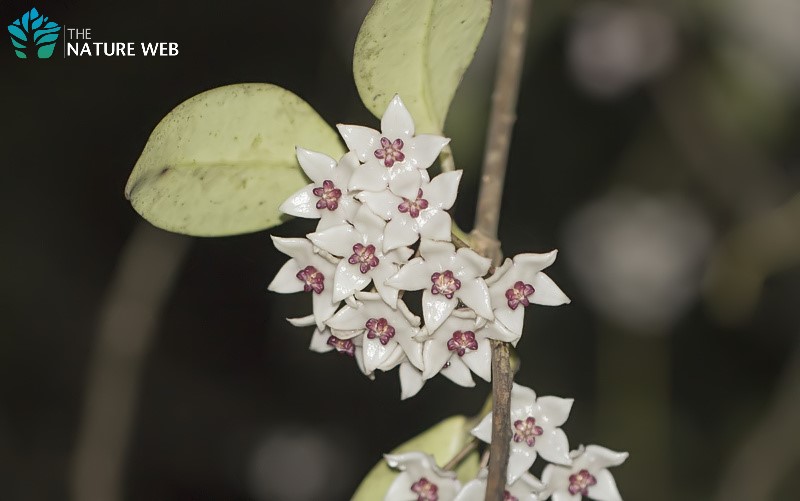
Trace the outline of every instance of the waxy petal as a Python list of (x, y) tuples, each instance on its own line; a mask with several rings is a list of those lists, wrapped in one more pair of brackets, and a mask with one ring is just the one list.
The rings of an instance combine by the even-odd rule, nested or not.
[(419, 169), (425, 169), (429, 168), (440, 154), (442, 149), (450, 142), (450, 139), (441, 136), (425, 134), (421, 134), (414, 137), (410, 144), (408, 156), (412, 158), (415, 167)]
[(429, 288), (424, 290), (422, 300), (423, 314), (425, 325), (429, 331), (435, 331), (447, 319), (459, 303), (455, 296), (451, 300), (441, 295), (434, 295)]
[(461, 359), (474, 373), (489, 383), (491, 380), (491, 348), (489, 340), (484, 338), (478, 340), (478, 349), (474, 351), (467, 351)]
[(447, 241), (451, 241), (452, 220), (450, 215), (443, 210), (437, 209), (429, 209), (422, 212), (417, 219), (419, 236), (430, 240)]
[(320, 330), (324, 328), (324, 322), (332, 316), (340, 304), (338, 300), (333, 300), (332, 296), (333, 292), (330, 287), (326, 287), (321, 294), (311, 293), (313, 310), (317, 326)]
[(348, 184), (348, 189), (353, 190), (362, 190), (375, 192), (379, 192), (387, 188), (390, 176), (387, 169), (376, 162), (370, 161), (356, 168)]
[[(524, 315), (525, 307), (520, 306), (513, 310), (509, 308), (500, 306), (495, 309), (494, 312), (497, 322), (498, 321), (509, 331), (517, 336), (518, 339), (521, 336), (524, 324)], [(503, 296), (503, 300), (505, 300), (505, 296)]]
[(363, 191), (357, 195), (358, 200), (368, 206), (371, 211), (382, 218), (387, 221), (391, 220), (397, 212), (397, 206), (401, 203), (403, 199), (386, 190), (378, 192)]
[(415, 133), (415, 128), (413, 119), (401, 99), (399, 95), (395, 95), (389, 104), (381, 119), (381, 129), (383, 136), (388, 138), (391, 142), (400, 137), (405, 141)]
[(571, 303), (570, 299), (563, 292), (545, 273), (538, 272), (532, 284), (535, 290), (533, 295), (529, 299), (532, 303), (549, 306), (556, 306)]
[(433, 178), (428, 185), (424, 187), (424, 196), (431, 204), (430, 208), (444, 209), (446, 210), (452, 207), (458, 194), (458, 188), (463, 171), (459, 170), (456, 171), (443, 173)]
[(337, 164), (336, 160), (322, 153), (311, 151), (298, 147), (296, 150), (297, 159), (302, 169), (315, 185), (320, 185), (325, 180), (332, 180)]
[(455, 383), (463, 387), (474, 387), (475, 383), (471, 375), (471, 372), (467, 366), (461, 360), (453, 359), (449, 366), (441, 369), (440, 373)]
[(386, 345), (381, 344), (378, 338), (368, 339), (365, 335), (363, 342), (363, 351), (365, 367), (367, 372), (372, 372), (385, 361), (392, 353), (397, 344), (394, 340), (389, 341)]
[(374, 157), (374, 151), (379, 147), (380, 143), (381, 133), (371, 128), (355, 125), (337, 124), (337, 129), (345, 142), (349, 150), (355, 152), (361, 162), (365, 162)]
[(456, 292), (456, 296), (466, 305), (474, 310), (480, 316), (489, 320), (493, 320), (494, 316), (489, 298), (489, 291), (483, 279), (470, 279), (461, 282), (461, 288)]
[(545, 430), (543, 435), (538, 437), (536, 443), (536, 449), (543, 458), (552, 463), (565, 465), (569, 465), (573, 462), (569, 455), (569, 448), (567, 436), (560, 428), (553, 428), (555, 429)]
[(319, 198), (313, 194), (314, 184), (309, 184), (293, 194), (279, 206), (279, 210), (284, 213), (292, 216), (306, 218), (320, 218), (320, 210), (316, 208), (316, 204)]
[(415, 221), (409, 218), (395, 218), (387, 223), (384, 235), (383, 250), (387, 252), (397, 248), (410, 246), (416, 242), (419, 237), (417, 230), (417, 226)]
[(315, 329), (310, 342), (309, 349), (312, 351), (320, 353), (326, 353), (332, 351), (334, 348), (327, 343), (328, 340), (331, 334), (327, 331), (322, 331), (318, 329)]
[(289, 259), (281, 268), (268, 286), (268, 290), (279, 293), (294, 293), (304, 291), (304, 282), (300, 280), (296, 276), (299, 270), (303, 268), (295, 259)]
[(400, 365), (399, 372), (401, 387), (401, 400), (407, 399), (415, 395), (420, 391), (424, 384), (425, 380), (422, 375), (422, 372), (413, 367), (410, 363), (404, 363)]
[(419, 257), (411, 260), (406, 264), (394, 275), (387, 280), (387, 284), (398, 289), (412, 291), (430, 288), (431, 284), (431, 276), (432, 272), (428, 264), (424, 259)]
[(564, 424), (568, 419), (574, 400), (575, 399), (568, 399), (552, 396), (542, 396), (537, 399), (537, 403), (540, 409), (542, 417), (549, 426), (558, 427)]
[(622, 501), (622, 500), (615, 481), (611, 473), (606, 469), (602, 469), (593, 474), (597, 482), (594, 486), (589, 487), (588, 492), (590, 498), (598, 501)]
[(463, 263), (464, 271), (463, 276), (476, 277), (482, 277), (487, 274), (489, 269), (491, 266), (491, 260), (480, 255), (468, 248), (460, 248), (456, 253), (460, 263)]
[(423, 178), (419, 170), (402, 166), (395, 166), (390, 171), (389, 175), (388, 186), (391, 192), (398, 196), (412, 200), (416, 199), (419, 190), (423, 182)]
[(361, 236), (357, 230), (349, 224), (335, 226), (321, 231), (308, 234), (307, 237), (316, 246), (336, 256), (347, 258), (353, 253), (353, 246), (355, 242), (361, 241)]
[[(519, 477), (530, 469), (534, 462), (537, 456), (537, 451), (538, 447), (530, 447), (523, 442), (516, 443), (512, 441), (510, 447), (510, 453), (507, 472), (507, 483), (514, 483)], [(538, 446), (538, 438), (537, 443)]]
[(334, 282), (333, 301), (340, 301), (353, 294), (364, 289), (368, 285), (371, 280), (369, 276), (361, 273), (358, 265), (353, 265), (348, 262), (347, 259), (343, 259), (337, 267), (334, 278)]

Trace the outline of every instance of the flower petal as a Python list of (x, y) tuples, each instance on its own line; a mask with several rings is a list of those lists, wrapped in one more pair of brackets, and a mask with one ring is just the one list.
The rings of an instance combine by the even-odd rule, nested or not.
[(396, 248), (409, 246), (415, 243), (419, 237), (415, 227), (415, 221), (411, 218), (402, 216), (395, 218), (388, 222), (384, 231), (383, 251), (388, 252)]
[(573, 462), (569, 455), (569, 448), (567, 436), (560, 428), (555, 428), (549, 430), (545, 429), (544, 434), (538, 437), (535, 446), (540, 455), (548, 461), (552, 463), (564, 465), (569, 465)]
[(474, 373), (486, 381), (491, 382), (491, 352), (490, 341), (485, 338), (478, 340), (478, 348), (477, 350), (465, 353), (461, 359)]
[(348, 184), (348, 190), (361, 190), (379, 192), (387, 188), (389, 180), (389, 172), (386, 168), (376, 162), (368, 161), (368, 162), (356, 168)]
[(268, 286), (268, 290), (279, 293), (294, 293), (304, 291), (304, 282), (298, 279), (296, 275), (303, 267), (294, 259), (289, 259), (281, 268)]
[(489, 320), (493, 320), (494, 316), (489, 298), (489, 291), (483, 279), (476, 278), (463, 281), (460, 289), (456, 292), (456, 296), (466, 305), (474, 310), (480, 316)]
[(321, 353), (326, 353), (335, 349), (326, 342), (330, 337), (330, 333), (326, 331), (320, 331), (319, 329), (315, 329), (310, 342), (309, 349), (316, 352)]
[(435, 331), (450, 315), (456, 307), (458, 302), (455, 296), (450, 300), (441, 295), (433, 295), (430, 289), (424, 289), (422, 302), (425, 325), (430, 332)]
[(338, 307), (340, 303), (332, 299), (333, 292), (330, 287), (326, 288), (319, 294), (312, 292), (312, 302), (313, 312), (318, 328), (320, 329), (324, 328), (324, 322), (332, 316)]
[(425, 380), (422, 376), (422, 372), (415, 368), (409, 363), (404, 363), (400, 365), (399, 372), (401, 388), (401, 401), (416, 395), (420, 391), (424, 384)]
[(536, 274), (532, 284), (535, 290), (534, 294), (530, 298), (530, 302), (541, 305), (554, 306), (570, 303), (570, 300), (552, 280), (543, 271)]
[[(483, 333), (487, 338), (515, 344), (519, 340), (520, 336), (510, 331), (503, 325), (496, 321), (487, 324), (484, 328)], [(499, 317), (497, 317), (498, 321)]]
[(423, 180), (419, 170), (405, 167), (401, 165), (390, 168), (389, 175), (388, 186), (391, 192), (400, 197), (406, 198), (411, 200), (415, 200), (417, 196)]
[(524, 314), (525, 308), (519, 305), (516, 310), (510, 309), (506, 304), (502, 304), (495, 309), (494, 312), (497, 322), (498, 321), (509, 331), (519, 337), (522, 333), (524, 322)]
[(510, 448), (511, 452), (509, 458), (507, 474), (507, 483), (512, 484), (524, 473), (530, 469), (536, 458), (537, 454), (536, 447), (530, 447), (524, 442), (517, 443), (512, 441)]
[(486, 443), (491, 443), (492, 421), (492, 414), (490, 411), (481, 421), (477, 426), (472, 429), (470, 433), (477, 438), (481, 440)]
[(451, 217), (446, 211), (438, 209), (429, 209), (421, 213), (417, 219), (419, 228), (419, 235), (424, 238), (441, 241), (451, 241), (452, 222)]
[(387, 279), (392, 276), (397, 272), (398, 266), (382, 261), (379, 266), (373, 269), (370, 274), (374, 282), (375, 287), (377, 291), (386, 303), (393, 308), (395, 308), (398, 300), (399, 292), (398, 288), (386, 284)]
[(304, 317), (290, 318), (286, 319), (291, 325), (297, 327), (301, 327), (310, 326), (315, 324), (314, 315), (309, 315)]
[(542, 396), (537, 399), (537, 404), (540, 409), (540, 416), (549, 426), (558, 427), (564, 424), (568, 418), (574, 401), (573, 399), (568, 399), (552, 396)]
[(368, 206), (371, 211), (385, 220), (391, 220), (397, 212), (398, 205), (402, 203), (402, 199), (387, 190), (377, 192), (363, 191), (355, 197)]
[(582, 497), (580, 494), (571, 495), (568, 491), (557, 491), (552, 494), (551, 501), (581, 501)]
[(455, 358), (451, 360), (450, 365), (442, 369), (440, 373), (455, 383), (463, 387), (474, 387), (475, 383), (471, 375), (469, 368), (461, 361)]
[(357, 291), (361, 291), (368, 285), (371, 280), (369, 276), (362, 274), (358, 266), (349, 264), (346, 259), (342, 259), (336, 270), (334, 280), (333, 301), (340, 301), (351, 295)]
[(575, 460), (576, 463), (580, 462), (584, 467), (596, 470), (621, 465), (630, 455), (626, 452), (616, 452), (601, 446), (595, 445), (588, 445), (581, 456)]
[(361, 330), (365, 330), (365, 316), (360, 308), (354, 308), (346, 305), (326, 322), (329, 327), (335, 330), (342, 331)]
[(361, 235), (349, 224), (335, 226), (318, 232), (311, 233), (307, 235), (308, 239), (316, 246), (334, 255), (345, 258), (349, 257), (352, 253), (352, 248), (355, 242), (361, 241)]
[(429, 287), (431, 283), (431, 271), (429, 266), (424, 259), (419, 257), (413, 259), (406, 264), (394, 275), (386, 281), (387, 284), (398, 289), (411, 291), (423, 289)]
[(363, 350), (364, 362), (367, 372), (372, 372), (386, 360), (392, 353), (396, 346), (396, 342), (391, 340), (385, 345), (381, 343), (378, 338), (369, 339), (365, 335), (363, 342)]
[(449, 265), (455, 255), (455, 248), (453, 244), (449, 242), (435, 241), (434, 240), (422, 239), (419, 248), (419, 253), (425, 260), (437, 263), (444, 267), (446, 262)]
[(314, 184), (309, 184), (293, 194), (279, 206), (279, 210), (284, 213), (292, 216), (306, 218), (319, 218), (321, 214), (319, 209), (317, 209), (316, 204), (319, 198), (313, 194)]
[(426, 169), (430, 167), (439, 155), (444, 146), (450, 142), (450, 139), (441, 136), (425, 134), (420, 134), (413, 138), (409, 150), (409, 155), (416, 168), (421, 169)]
[(533, 415), (536, 407), (536, 393), (530, 388), (514, 383), (512, 387), (510, 408), (513, 416), (516, 413), (525, 417)]
[(468, 248), (461, 248), (456, 252), (457, 256), (465, 271), (465, 276), (476, 277), (482, 277), (487, 274), (489, 269), (491, 266), (491, 260), (480, 255)]
[(270, 235), (274, 246), (281, 252), (295, 259), (300, 263), (306, 263), (310, 262), (313, 255), (314, 255), (311, 243), (307, 238), (284, 238)]
[[(413, 119), (401, 99), (399, 95), (395, 95), (389, 104), (381, 119), (381, 130), (383, 135), (387, 137), (392, 142), (401, 135), (409, 137), (414, 135), (415, 129)], [(407, 138), (403, 137), (404, 141)]]
[(448, 350), (447, 346), (438, 339), (432, 339), (424, 343), (423, 354), (423, 365), (424, 363), (423, 376), (425, 379), (429, 379), (436, 375), (443, 369), (445, 364), (451, 357), (452, 352)]
[(356, 153), (361, 162), (365, 162), (369, 159), (374, 157), (374, 151), (380, 143), (381, 133), (371, 128), (355, 125), (337, 124), (337, 129), (347, 145), (348, 149)]
[(622, 501), (622, 500), (615, 481), (611, 473), (607, 469), (603, 469), (593, 474), (597, 482), (594, 486), (589, 487), (588, 492), (590, 498), (598, 501)]
[(297, 147), (296, 154), (301, 167), (308, 177), (312, 180), (314, 184), (320, 184), (325, 180), (332, 180), (334, 176), (335, 170), (337, 163), (334, 159), (322, 153), (312, 151)]
[(463, 171), (458, 170), (456, 171), (443, 173), (433, 178), (429, 184), (424, 189), (424, 196), (431, 204), (433, 208), (450, 209), (454, 203), (458, 193), (458, 188)]

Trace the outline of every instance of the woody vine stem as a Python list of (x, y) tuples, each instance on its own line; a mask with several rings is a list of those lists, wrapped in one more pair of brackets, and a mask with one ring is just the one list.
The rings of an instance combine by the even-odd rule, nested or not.
[[(507, 7), (492, 101), (474, 228), (470, 235), (473, 249), (491, 259), (496, 266), (502, 261), (502, 254), (498, 237), (498, 228), (509, 147), (516, 115), (515, 111), (526, 46), (531, 4), (531, 0), (509, 0)], [(485, 501), (502, 501), (504, 495), (511, 437), (510, 408), (511, 391), (513, 380), (508, 343), (492, 341), (492, 435)]]

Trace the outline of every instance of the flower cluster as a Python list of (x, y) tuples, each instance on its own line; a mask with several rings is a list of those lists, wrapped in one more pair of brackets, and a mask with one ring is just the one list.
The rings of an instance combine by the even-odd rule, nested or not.
[[(320, 352), (335, 351), (354, 358), (366, 376), (399, 367), (403, 399), (417, 394), (426, 380), (440, 373), (462, 386), (474, 386), (473, 374), (490, 381), (490, 338), (516, 344), (521, 335), (525, 308), (531, 304), (559, 305), (570, 301), (542, 270), (554, 262), (557, 252), (517, 255), (492, 271), (491, 262), (467, 247), (456, 248), (451, 237), (452, 220), (448, 212), (455, 202), (462, 171), (445, 172), (431, 179), (427, 170), (450, 140), (440, 136), (415, 133), (414, 121), (398, 95), (393, 98), (382, 118), (380, 131), (354, 125), (338, 125), (339, 131), (350, 151), (338, 161), (320, 153), (297, 148), (298, 162), (312, 183), (293, 194), (279, 208), (291, 216), (320, 219), (316, 231), (303, 238), (272, 238), (276, 248), (291, 258), (280, 270), (268, 289), (282, 293), (303, 292), (312, 296), (313, 315), (288, 320), (295, 326), (315, 326), (310, 348)], [(402, 292), (422, 290), (423, 324), (403, 302)]]
[[(537, 397), (532, 389), (515, 384), (512, 389), (510, 410), (512, 434), (505, 495), (505, 501), (541, 501), (549, 498), (555, 501), (579, 501), (584, 497), (600, 501), (621, 501), (617, 486), (608, 468), (622, 464), (628, 457), (627, 452), (616, 452), (597, 445), (582, 446), (570, 453), (567, 437), (560, 427), (568, 418), (573, 400), (550, 396)], [(412, 452), (400, 455), (386, 455), (387, 464), (401, 471), (385, 496), (385, 501), (479, 501), (484, 499), (486, 488), (486, 471), (482, 469), (477, 478), (462, 487), (452, 472), (439, 469), (431, 456), (418, 452)], [(492, 416), (490, 412), (471, 432), (474, 436), (486, 442), (491, 440)], [(544, 468), (541, 482), (528, 472), (538, 455), (551, 463)], [(425, 486), (424, 492), (415, 490), (415, 486)]]

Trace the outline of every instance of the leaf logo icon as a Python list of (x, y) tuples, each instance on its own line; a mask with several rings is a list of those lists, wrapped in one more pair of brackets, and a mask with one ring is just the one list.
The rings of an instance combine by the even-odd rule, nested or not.
[(35, 7), (7, 26), (11, 37), (11, 41), (18, 58), (50, 58), (54, 51), (56, 42), (62, 27), (38, 12)]

